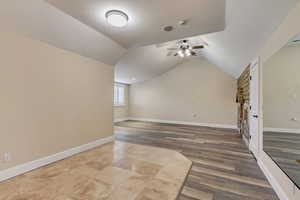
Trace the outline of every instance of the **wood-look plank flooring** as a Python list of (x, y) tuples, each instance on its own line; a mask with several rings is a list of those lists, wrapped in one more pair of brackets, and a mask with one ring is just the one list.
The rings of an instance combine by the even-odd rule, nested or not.
[(180, 196), (178, 200), (279, 200), (272, 188), (259, 168), (254, 158), (248, 151), (239, 134), (234, 130), (182, 125), (175, 125), (158, 123), (135, 121), (123, 121), (115, 124), (115, 131), (117, 140), (172, 149), (180, 152), (193, 162), (193, 166), (189, 174)]
[(300, 164), (298, 160), (300, 161), (300, 134), (295, 133), (269, 132), (264, 132), (264, 150), (274, 161), (300, 189)]

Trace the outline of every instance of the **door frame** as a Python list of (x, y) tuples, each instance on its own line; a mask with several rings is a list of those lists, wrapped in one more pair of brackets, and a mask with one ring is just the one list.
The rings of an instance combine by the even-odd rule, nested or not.
[[(260, 135), (261, 125), (261, 119), (262, 119), (260, 102), (261, 90), (260, 85), (261, 87), (261, 61), (260, 57), (256, 57), (252, 63), (251, 61), (250, 70), (250, 77), (252, 77), (253, 76), (252, 69), (253, 66), (256, 65), (257, 69), (256, 68), (258, 78), (257, 76), (256, 81), (258, 82), (256, 83), (257, 93), (257, 106), (256, 111), (257, 111), (256, 115), (258, 115), (258, 119), (256, 121), (257, 124), (256, 137), (255, 136), (256, 141), (253, 141), (254, 138), (252, 136), (251, 126), (253, 126), (253, 119), (252, 121), (253, 115), (251, 110), (249, 110), (249, 133), (250, 137), (249, 142), (249, 150), (253, 153), (255, 157), (258, 157), (261, 147), (261, 142), (260, 138), (261, 134)], [(252, 108), (251, 101), (251, 93), (254, 91), (251, 91), (251, 84), (253, 84), (253, 79), (250, 79), (250, 84), (249, 89), (250, 93), (249, 98), (249, 103)]]

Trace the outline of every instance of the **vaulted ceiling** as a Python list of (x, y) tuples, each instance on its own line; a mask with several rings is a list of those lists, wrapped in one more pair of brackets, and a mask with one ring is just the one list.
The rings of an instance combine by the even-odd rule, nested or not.
[[(268, 39), (272, 33), (277, 28), (288, 13), (290, 9), (294, 7), (298, 0), (288, 0), (284, 1), (278, 0), (256, 0), (246, 1), (226, 0), (226, 27), (224, 31), (208, 34), (200, 35), (189, 39), (195, 41), (203, 40), (209, 44), (203, 51), (203, 56), (211, 62), (232, 76), (237, 78), (248, 64), (254, 59), (258, 51)], [(129, 52), (116, 64), (116, 80), (127, 83), (133, 83), (153, 78), (154, 71), (160, 74), (160, 70), (165, 71), (172, 69), (177, 64), (184, 61), (173, 57), (165, 57), (162, 60), (162, 54), (167, 52), (166, 48), (162, 47), (153, 52), (156, 46), (154, 45), (138, 49), (139, 54), (146, 54), (146, 57), (138, 57)], [(152, 69), (152, 74), (148, 73), (147, 69)], [(122, 61), (126, 58), (126, 64)]]
[(55, 8), (44, 0), (28, 0), (24, 1), (16, 0), (10, 0), (6, 1), (2, 1), (0, 8), (0, 27), (1, 31), (14, 31), (25, 35), (32, 38), (46, 42), (56, 47), (72, 51), (84, 56), (89, 57), (108, 64), (113, 65), (117, 63), (119, 59), (127, 50), (110, 38), (98, 32), (70, 16)]
[[(227, 0), (225, 5), (219, 0), (156, 1), (142, 0), (136, 1), (122, 0), (93, 0), (89, 1), (79, 0), (49, 0), (55, 7), (44, 0), (28, 0), (24, 1), (14, 0), (1, 2), (0, 15), (1, 31), (16, 31), (38, 40), (44, 41), (52, 45), (116, 66), (116, 81), (130, 83), (148, 80), (169, 70), (177, 64), (186, 61), (177, 57), (167, 56), (167, 49), (173, 42), (161, 45), (155, 44), (170, 40), (189, 37), (193, 36), (192, 41), (205, 40), (209, 46), (203, 50), (203, 56), (232, 76), (237, 77), (248, 63), (255, 57), (257, 52), (281, 22), (298, 0), (255, 0), (247, 1)], [(78, 14), (83, 2), (98, 3), (102, 5), (114, 2), (128, 2), (132, 3), (121, 5), (125, 6), (131, 16), (137, 15), (137, 23), (132, 31), (122, 35), (122, 31), (115, 33), (99, 20), (99, 24), (89, 16), (95, 14), (84, 8), (84, 12)], [(161, 34), (161, 28), (165, 25), (174, 25), (176, 30), (168, 36)], [(188, 19), (190, 27), (177, 27), (177, 22), (182, 19)], [(158, 7), (164, 8), (160, 12), (154, 9)], [(113, 9), (112, 4), (106, 8)], [(96, 4), (92, 4), (96, 10)], [(199, 1), (203, 3), (200, 7)], [(69, 6), (70, 2), (74, 6)], [(152, 2), (151, 7), (148, 3)], [(149, 12), (145, 11), (149, 8)]]
[[(225, 0), (165, 0), (80, 0), (46, 0), (51, 4), (98, 31), (108, 36), (123, 46), (127, 48), (139, 46), (149, 45), (202, 34), (215, 32), (224, 30), (225, 26)], [(126, 27), (120, 28), (114, 28), (107, 23), (105, 15), (108, 10), (120, 10), (125, 12), (129, 18), (129, 22)], [(174, 30), (170, 32), (163, 32), (163, 26), (174, 26)], [(186, 26), (179, 26), (177, 22), (181, 20), (187, 20)]]

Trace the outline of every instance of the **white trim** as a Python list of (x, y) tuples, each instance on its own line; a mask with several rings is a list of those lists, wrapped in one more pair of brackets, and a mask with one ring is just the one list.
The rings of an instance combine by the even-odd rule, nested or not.
[(112, 106), (117, 107), (128, 107), (128, 105), (126, 104), (115, 104)]
[(250, 67), (250, 76), (255, 78), (250, 79), (250, 100), (249, 104), (253, 107), (251, 108), (248, 114), (249, 122), (249, 143), (248, 147), (250, 151), (255, 155), (253, 156), (258, 156), (260, 143), (259, 131), (260, 129), (260, 119), (255, 118), (252, 116), (256, 115), (260, 116), (260, 70), (261, 68), (260, 57), (257, 57), (251, 62)]
[(204, 123), (188, 122), (182, 121), (164, 120), (157, 119), (141, 118), (135, 118), (129, 117), (129, 120), (143, 121), (152, 122), (164, 123), (175, 124), (187, 125), (200, 126), (210, 127), (217, 128), (235, 129), (238, 130), (237, 125), (218, 124), (210, 123)]
[(128, 118), (122, 118), (114, 119), (114, 123), (124, 121), (130, 120), (130, 118), (126, 117)]
[(243, 134), (242, 138), (248, 148), (249, 148), (249, 142), (245, 136)]
[(284, 191), (282, 187), (278, 181), (275, 178), (272, 174), (267, 167), (260, 158), (257, 158), (257, 162), (260, 168), (263, 172), (267, 178), (269, 182), (278, 196), (280, 200), (289, 200), (288, 196), (287, 195)]
[(258, 157), (258, 153), (259, 151), (257, 146), (256, 146), (252, 143), (250, 143), (249, 146), (249, 150), (253, 153), (256, 158)]
[(23, 174), (27, 172), (35, 169), (49, 164), (66, 158), (71, 156), (91, 149), (102, 145), (110, 142), (114, 141), (114, 136), (109, 136), (83, 145), (69, 149), (65, 151), (54, 154), (46, 157), (23, 164), (7, 169), (0, 171), (0, 182), (19, 175)]
[(300, 134), (300, 129), (294, 129), (280, 128), (276, 128), (266, 127), (262, 130), (266, 131), (275, 132), (291, 133), (293, 133)]

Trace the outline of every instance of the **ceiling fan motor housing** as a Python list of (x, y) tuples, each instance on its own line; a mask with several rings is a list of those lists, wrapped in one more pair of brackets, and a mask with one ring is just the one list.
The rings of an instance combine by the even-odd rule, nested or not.
[(196, 56), (199, 54), (193, 50), (195, 50), (204, 48), (204, 45), (192, 46), (188, 39), (184, 39), (179, 41), (178, 41), (177, 45), (178, 44), (177, 48), (170, 48), (171, 51), (176, 50), (177, 52), (172, 55), (176, 56), (178, 56), (178, 55), (182, 57)]

